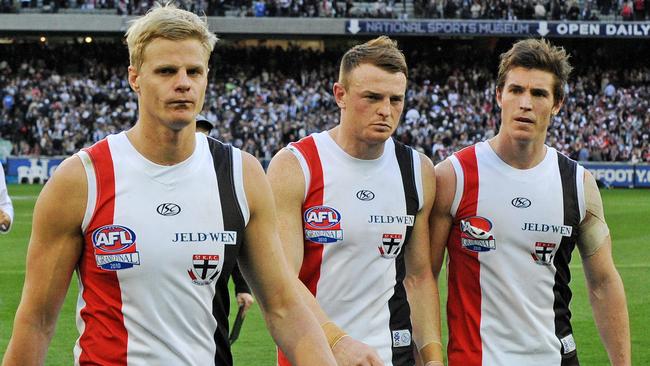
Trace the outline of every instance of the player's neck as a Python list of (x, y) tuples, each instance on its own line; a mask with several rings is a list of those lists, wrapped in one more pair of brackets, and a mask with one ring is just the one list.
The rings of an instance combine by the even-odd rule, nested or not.
[(517, 141), (511, 138), (507, 138), (497, 133), (497, 136), (489, 140), (488, 142), (493, 150), (499, 157), (504, 162), (514, 168), (519, 169), (530, 169), (542, 162), (546, 154), (546, 147), (543, 141), (540, 142), (536, 141)]
[(174, 165), (186, 160), (193, 154), (196, 142), (195, 131), (189, 126), (177, 131), (161, 126), (145, 126), (141, 123), (136, 123), (135, 126), (126, 132), (127, 137), (136, 150), (147, 159), (152, 162), (161, 165)]
[(355, 158), (365, 160), (374, 160), (380, 158), (382, 155), (384, 150), (385, 142), (374, 144), (370, 144), (356, 138), (352, 134), (346, 133), (342, 130), (340, 126), (338, 126), (328, 131), (329, 134), (336, 144), (345, 152), (349, 155)]

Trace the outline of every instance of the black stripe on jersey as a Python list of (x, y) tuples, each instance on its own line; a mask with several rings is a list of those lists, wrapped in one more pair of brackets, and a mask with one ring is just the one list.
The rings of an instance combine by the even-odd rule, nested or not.
[[(412, 336), (412, 326), (410, 320), (410, 308), (403, 282), (405, 275), (405, 264), (404, 253), (413, 228), (413, 226), (407, 226), (404, 242), (402, 249), (395, 260), (396, 270), (396, 283), (393, 296), (388, 301), (390, 316), (389, 324), (391, 340), (393, 339), (393, 331), (408, 329), (409, 332)], [(419, 201), (416, 187), (414, 171), (414, 162), (411, 148), (401, 143), (395, 141), (395, 153), (399, 166), (404, 188), (407, 215), (416, 215), (419, 205)], [(392, 364), (395, 366), (409, 366), (415, 363), (414, 356), (414, 344), (411, 340), (410, 346), (402, 347), (392, 347)]]
[[(558, 167), (560, 172), (563, 195), (564, 225), (572, 226), (572, 237), (563, 237), (553, 260), (556, 269), (555, 282), (553, 289), (554, 295), (555, 333), (559, 340), (563, 339), (569, 335), (573, 334), (570, 322), (571, 314), (569, 305), (572, 295), (569, 285), (571, 277), (569, 266), (572, 252), (575, 247), (578, 234), (578, 227), (580, 220), (577, 189), (577, 163), (564, 155), (558, 152)], [(561, 366), (575, 366), (579, 365), (577, 349), (565, 354), (563, 344), (561, 350), (562, 359)]]
[(237, 245), (225, 245), (223, 270), (216, 284), (216, 294), (212, 303), (212, 313), (218, 324), (214, 337), (216, 347), (215, 360), (215, 365), (232, 366), (233, 361), (229, 343), (229, 329), (228, 318), (230, 302), (228, 287), (228, 282), (236, 260), (244, 236), (244, 218), (236, 196), (233, 174), (233, 168), (232, 145), (224, 144), (213, 138), (208, 138), (208, 142), (211, 153), (216, 174), (221, 204), (221, 209), (225, 231), (237, 231)]

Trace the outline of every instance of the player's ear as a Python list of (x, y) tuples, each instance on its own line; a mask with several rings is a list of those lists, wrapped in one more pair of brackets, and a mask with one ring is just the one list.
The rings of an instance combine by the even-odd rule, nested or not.
[(502, 94), (500, 88), (497, 87), (496, 90), (496, 99), (498, 107), (501, 108), (502, 102)]
[(134, 66), (130, 65), (128, 68), (128, 80), (131, 87), (135, 92), (139, 94), (140, 88), (138, 81), (138, 77), (139, 75), (137, 70)]
[(564, 98), (563, 98), (559, 100), (555, 103), (555, 104), (552, 109), (552, 115), (556, 115), (562, 107), (564, 103)]
[(344, 99), (344, 97), (347, 92), (344, 85), (339, 82), (335, 82), (333, 88), (333, 94), (335, 98), (337, 104), (341, 109), (345, 109), (346, 105)]

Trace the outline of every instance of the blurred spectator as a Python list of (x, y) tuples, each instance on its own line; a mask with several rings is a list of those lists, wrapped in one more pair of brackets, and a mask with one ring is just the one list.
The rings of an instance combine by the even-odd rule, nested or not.
[(646, 7), (646, 1), (644, 0), (634, 0), (633, 2), (634, 18), (635, 21), (644, 21), (646, 18), (646, 10), (645, 5)]
[(621, 16), (624, 21), (629, 21), (633, 20), (633, 13), (632, 2), (630, 1), (624, 1), (623, 4), (621, 11)]

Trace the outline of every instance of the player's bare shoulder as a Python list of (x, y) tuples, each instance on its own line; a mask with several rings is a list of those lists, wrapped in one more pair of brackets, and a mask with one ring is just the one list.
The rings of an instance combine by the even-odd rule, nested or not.
[(434, 207), (434, 211), (441, 212), (449, 212), (453, 201), (456, 189), (456, 175), (452, 163), (449, 158), (447, 158), (435, 166), (436, 188), (436, 193)]
[(277, 201), (278, 200), (291, 199), (292, 201), (298, 198), (301, 203), (304, 195), (306, 184), (305, 174), (297, 157), (292, 151), (285, 147), (278, 152), (273, 158), (268, 168), (267, 175)]
[[(60, 205), (58, 219), (68, 218), (70, 220), (81, 223), (86, 208), (88, 187), (85, 169), (79, 156), (74, 155), (65, 159), (57, 168), (42, 190), (37, 202), (37, 209), (45, 205)], [(65, 206), (65, 210), (60, 208)]]

